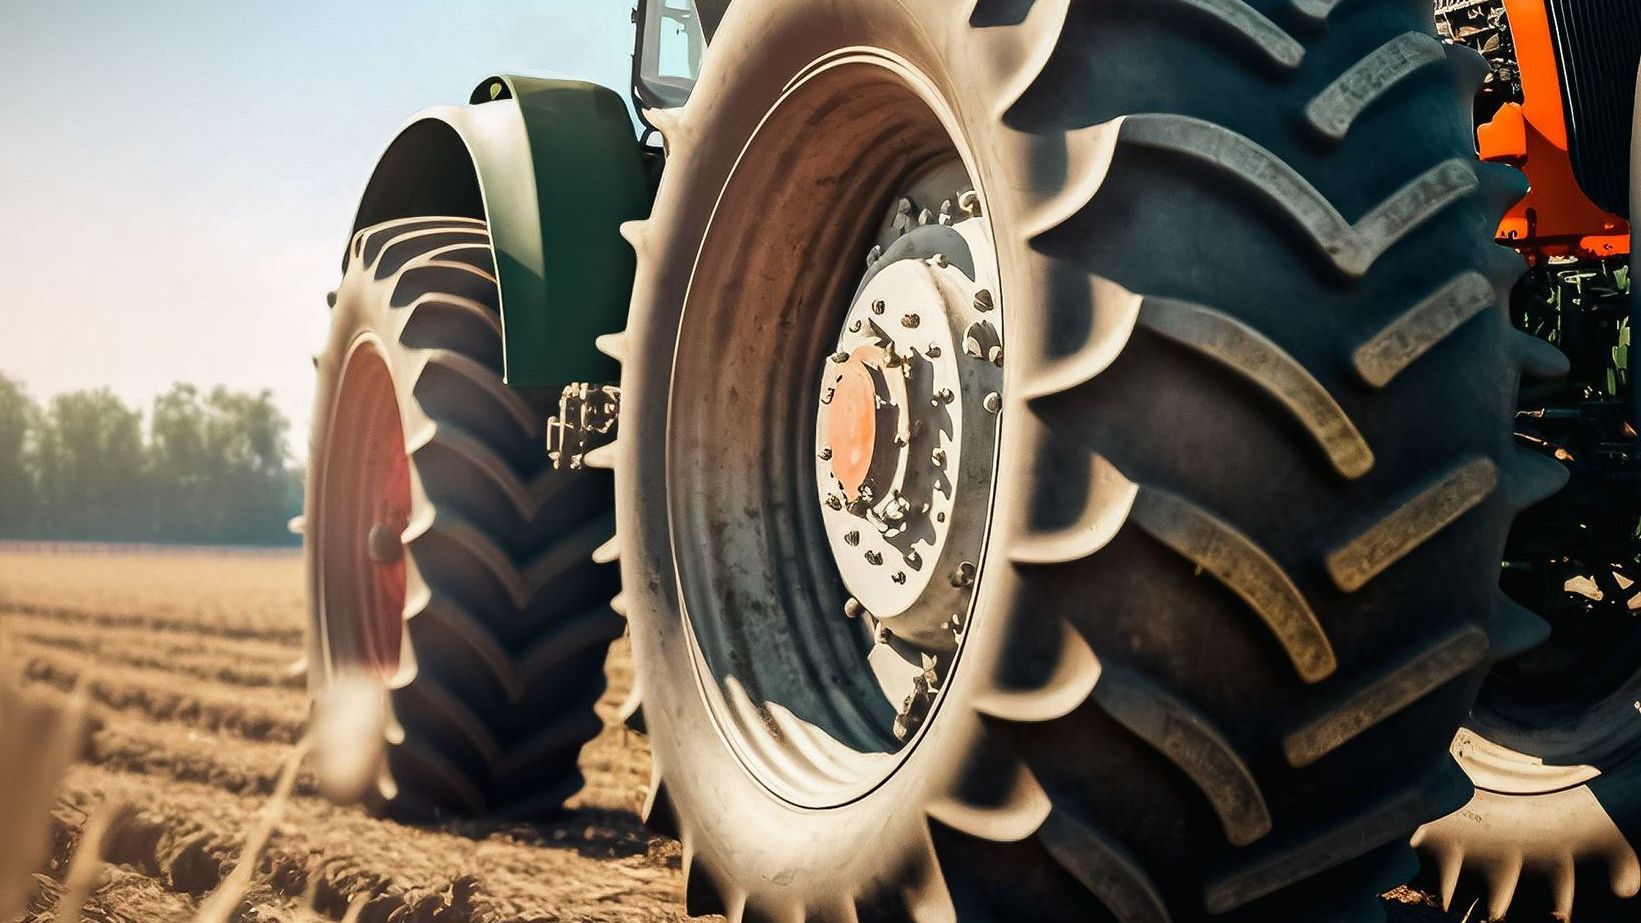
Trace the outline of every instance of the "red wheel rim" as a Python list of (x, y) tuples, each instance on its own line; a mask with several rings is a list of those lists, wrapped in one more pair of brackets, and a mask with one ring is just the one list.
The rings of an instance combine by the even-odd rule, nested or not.
[(401, 536), (408, 524), (411, 507), (410, 471), (396, 395), (387, 361), (374, 341), (360, 340), (352, 350), (342, 374), (329, 435), (323, 482), (321, 537), (326, 571), (326, 625), (334, 662), (340, 666), (363, 666), (389, 677), (398, 669), (406, 591), (406, 568)]

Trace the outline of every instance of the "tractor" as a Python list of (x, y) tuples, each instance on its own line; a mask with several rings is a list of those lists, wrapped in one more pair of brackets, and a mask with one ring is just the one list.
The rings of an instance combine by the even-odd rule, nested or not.
[(384, 151), (359, 204), (322, 356), (305, 514), (312, 694), (364, 675), (389, 703), (373, 809), (411, 821), (468, 815), (549, 816), (579, 787), (578, 749), (599, 731), (605, 648), (627, 633), (637, 678), (625, 713), (653, 750), (644, 821), (681, 841), (689, 912), (758, 920), (1382, 920), (1381, 893), (1422, 873), (1448, 904), (1474, 892), (1494, 918), (1536, 902), (1565, 916), (1641, 890), (1633, 828), (1641, 745), (1641, 510), (1637, 379), (1630, 356), (1629, 135), (1641, 47), (1641, 6), (1606, 0), (639, 0), (631, 96), (592, 84), (506, 75), (484, 80), (466, 104), (418, 113)]

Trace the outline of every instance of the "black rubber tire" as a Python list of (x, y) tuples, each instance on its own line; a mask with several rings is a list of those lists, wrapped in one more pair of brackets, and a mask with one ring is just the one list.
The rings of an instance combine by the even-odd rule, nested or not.
[[(1436, 42), (1429, 0), (1169, 0), (1075, 4), (1062, 0), (792, 0), (731, 6), (690, 103), (652, 119), (668, 138), (669, 164), (651, 220), (625, 229), (640, 257), (630, 329), (622, 342), (624, 411), (615, 464), (625, 595), (656, 769), (648, 820), (681, 835), (690, 910), (758, 920), (889, 918), (1316, 921), (1382, 919), (1377, 895), (1417, 868), (1406, 840), (1418, 824), (1462, 805), (1472, 790), (1447, 749), (1492, 659), (1540, 633), (1536, 617), (1504, 605), (1496, 574), (1513, 514), (1560, 485), (1559, 468), (1515, 449), (1510, 427), (1519, 370), (1530, 350), (1501, 308), (1522, 263), (1491, 239), (1501, 214), (1525, 189), (1518, 172), (1475, 162), (1468, 110), (1485, 68)], [(763, 243), (814, 212), (880, 214), (851, 184), (879, 181), (865, 165), (813, 190), (751, 184), (774, 220), (736, 213), (735, 176), (760, 156), (757, 130), (778, 99), (847, 55), (899, 60), (924, 76), (974, 160), (1002, 265), (1011, 344), (993, 522), (965, 651), (916, 749), (871, 792), (837, 808), (795, 808), (746, 772), (708, 708), (679, 595), (674, 526), (704, 506), (669, 486), (670, 385), (696, 298), (736, 302), (769, 327), (766, 293), (708, 291), (698, 274), (731, 247), (708, 234), (715, 216), (726, 219), (740, 286), (826, 264), (814, 251)], [(905, 135), (867, 138), (817, 116), (806, 132), (783, 121), (788, 174), (809, 176), (806, 149), (831, 143), (893, 148)], [(756, 387), (725, 400), (724, 430), (753, 425)], [(821, 364), (795, 342), (780, 360)], [(753, 507), (727, 530), (762, 528)], [(724, 535), (745, 562), (750, 533)]]
[[(1425, 884), (1436, 892), (1444, 908), (1475, 903), (1476, 912), (1493, 919), (1535, 920), (1547, 914), (1558, 920), (1641, 920), (1641, 748), (1635, 713), (1641, 694), (1641, 674), (1603, 700), (1581, 706), (1563, 706), (1531, 728), (1489, 716), (1485, 693), (1470, 721), (1455, 739), (1453, 752), (1475, 785), (1475, 796), (1463, 808), (1418, 830), (1413, 840), (1423, 859)], [(1571, 366), (1568, 358), (1546, 342), (1526, 372), (1542, 382), (1563, 379)], [(1542, 547), (1542, 534), (1535, 536), (1533, 514), (1516, 523), (1516, 536)], [(1641, 183), (1632, 189), (1632, 213), (1641, 213)], [(1631, 146), (1632, 170), (1641, 166), (1641, 142)], [(1588, 647), (1590, 656), (1612, 658), (1612, 652)], [(1555, 510), (1561, 501), (1551, 499), (1540, 510)], [(1632, 253), (1631, 278), (1641, 265)], [(1523, 409), (1538, 406), (1524, 399)]]
[[(1475, 795), (1464, 808), (1419, 830), (1413, 841), (1425, 863), (1425, 884), (1447, 908), (1472, 906), (1488, 919), (1627, 920), (1641, 918), (1641, 855), (1641, 725), (1636, 714), (1641, 696), (1641, 674), (1624, 637), (1605, 633), (1617, 621), (1634, 619), (1622, 596), (1602, 601), (1621, 610), (1585, 612), (1548, 594), (1524, 590), (1537, 582), (1563, 591), (1561, 574), (1527, 572), (1517, 590), (1529, 608), (1551, 613), (1564, 637), (1552, 638), (1548, 623), (1543, 631), (1550, 647), (1503, 666), (1489, 678), (1452, 750), (1476, 787)], [(1505, 559), (1532, 561), (1579, 500), (1573, 496), (1552, 498), (1516, 522)], [(1564, 378), (1568, 359), (1547, 344), (1532, 378)], [(1576, 546), (1567, 549), (1573, 567), (1587, 556)], [(1621, 511), (1627, 498), (1614, 496), (1611, 503)], [(1600, 588), (1617, 597), (1621, 583)], [(1518, 540), (1535, 553), (1519, 554)]]
[(1509, 918), (1533, 921), (1552, 914), (1555, 919), (1605, 921), (1635, 919), (1639, 912), (1635, 899), (1641, 888), (1641, 866), (1634, 843), (1641, 841), (1641, 760), (1626, 729), (1605, 721), (1615, 739), (1632, 743), (1609, 758), (1588, 760), (1558, 754), (1553, 747), (1518, 744), (1523, 749), (1512, 749), (1468, 728), (1455, 740), (1455, 753), (1476, 786), (1475, 796), (1464, 808), (1421, 829), (1414, 838), (1430, 876), (1429, 884), (1447, 909), (1477, 903), (1477, 914), (1491, 920)]
[(583, 783), (577, 763), (580, 748), (602, 729), (592, 707), (605, 689), (604, 653), (625, 624), (607, 605), (619, 582), (615, 566), (592, 561), (593, 552), (613, 535), (613, 485), (606, 471), (554, 472), (546, 455), (544, 429), (558, 396), (513, 389), (503, 383), (501, 324), (490, 240), (484, 223), (464, 218), (431, 217), (395, 221), (362, 230), (352, 240), (343, 279), (335, 295), (330, 338), (317, 363), (319, 382), (305, 517), (310, 606), (310, 689), (317, 699), (342, 667), (337, 651), (347, 615), (329, 623), (326, 580), (318, 537), (325, 495), (324, 464), (343, 362), (356, 338), (374, 336), (387, 360), (398, 397), (413, 485), (410, 524), (402, 537), (408, 566), (403, 651), (399, 673), (390, 682), (385, 776), (377, 807), (395, 817), (419, 821), (444, 816), (534, 817), (554, 814)]

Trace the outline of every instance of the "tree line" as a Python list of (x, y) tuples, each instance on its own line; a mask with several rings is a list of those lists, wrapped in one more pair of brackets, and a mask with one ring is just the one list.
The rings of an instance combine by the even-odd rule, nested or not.
[(248, 394), (217, 387), (207, 393), (192, 385), (178, 384), (155, 400), (145, 429), (142, 411), (128, 406), (105, 388), (58, 395), (42, 406), (18, 382), (0, 373), (0, 539), (69, 540), (254, 545), (295, 543), (286, 523), (301, 512), (302, 474), (292, 463), (287, 444), (289, 422), (273, 404), (270, 391)]

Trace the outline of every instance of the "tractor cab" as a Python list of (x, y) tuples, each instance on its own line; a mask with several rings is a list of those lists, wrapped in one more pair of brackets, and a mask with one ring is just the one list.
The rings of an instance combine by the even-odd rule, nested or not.
[(635, 105), (639, 110), (677, 108), (687, 101), (699, 74), (706, 47), (728, 7), (729, 0), (639, 0), (633, 19), (638, 26), (632, 89)]

